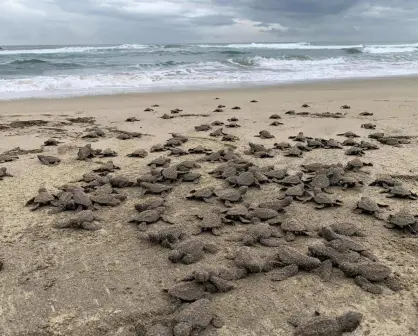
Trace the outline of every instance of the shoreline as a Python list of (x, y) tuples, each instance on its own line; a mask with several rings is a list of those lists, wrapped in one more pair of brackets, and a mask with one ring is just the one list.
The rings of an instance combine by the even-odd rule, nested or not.
[(106, 99), (117, 99), (123, 97), (133, 98), (132, 97), (168, 95), (181, 95), (189, 93), (207, 94), (243, 92), (270, 91), (307, 90), (317, 90), (330, 89), (331, 87), (346, 88), (352, 88), (353, 85), (366, 87), (371, 84), (376, 84), (380, 86), (385, 86), (395, 84), (407, 84), (418, 80), (418, 74), (410, 74), (412, 75), (360, 78), (326, 79), (311, 80), (305, 81), (288, 82), (280, 84), (263, 84), (257, 85), (245, 84), (240, 86), (210, 87), (187, 88), (175, 90), (137, 91), (97, 94), (73, 95), (58, 97), (29, 97), (0, 99), (0, 105), (12, 102), (31, 101), (65, 101), (77, 99), (87, 100)]

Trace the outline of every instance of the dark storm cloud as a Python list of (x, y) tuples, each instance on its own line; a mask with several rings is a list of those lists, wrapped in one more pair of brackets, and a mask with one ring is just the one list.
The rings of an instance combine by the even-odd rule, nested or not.
[(22, 43), (139, 43), (259, 41), (294, 40), (304, 41), (333, 40), (374, 40), (378, 41), (399, 40), (418, 40), (418, 1), (413, 0), (229, 0), (0, 0), (0, 44)]

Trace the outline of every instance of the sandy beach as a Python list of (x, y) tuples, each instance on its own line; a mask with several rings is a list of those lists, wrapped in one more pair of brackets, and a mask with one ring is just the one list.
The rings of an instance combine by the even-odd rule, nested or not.
[[(0, 179), (0, 260), (4, 262), (0, 275), (0, 335), (11, 336), (99, 335), (142, 336), (156, 323), (172, 326), (172, 318), (182, 306), (163, 289), (171, 288), (192, 271), (204, 268), (237, 267), (236, 256), (241, 250), (263, 260), (273, 257), (282, 246), (295, 249), (304, 254), (312, 254), (311, 246), (330, 243), (318, 234), (322, 227), (347, 223), (358, 228), (362, 236), (345, 238), (362, 245), (362, 249), (340, 252), (360, 255), (355, 263), (373, 263), (385, 265), (400, 284), (401, 290), (394, 290), (380, 282), (381, 295), (363, 289), (334, 262), (330, 277), (324, 280), (316, 270), (307, 270), (300, 266), (297, 274), (282, 281), (272, 281), (272, 276), (282, 268), (248, 274), (240, 280), (229, 280), (234, 289), (209, 295), (212, 312), (223, 320), (222, 328), (208, 327), (199, 334), (224, 336), (247, 335), (292, 335), (295, 329), (288, 321), (294, 314), (337, 316), (351, 310), (364, 315), (360, 325), (351, 335), (388, 336), (418, 335), (418, 283), (417, 257), (418, 241), (410, 226), (403, 229), (386, 227), (388, 215), (405, 209), (413, 215), (418, 214), (418, 202), (414, 199), (388, 198), (382, 187), (369, 186), (380, 174), (390, 174), (413, 192), (418, 192), (418, 93), (418, 78), (404, 78), (352, 81), (341, 81), (229, 90), (154, 93), (50, 99), (0, 101), (0, 154), (20, 147), (9, 155), (17, 157), (13, 161), (0, 163), (13, 176)], [(164, 143), (172, 137), (173, 132), (189, 138), (179, 147), (187, 151), (200, 145), (213, 152), (232, 149), (244, 159), (260, 167), (272, 166), (276, 169), (287, 169), (288, 176), (301, 172), (302, 166), (314, 163), (343, 165), (356, 158), (373, 165), (345, 173), (365, 185), (343, 190), (342, 184), (331, 186), (329, 197), (342, 202), (341, 206), (319, 209), (314, 202), (293, 201), (270, 227), (275, 230), (280, 247), (268, 247), (256, 242), (248, 248), (239, 237), (247, 235), (257, 221), (224, 223), (220, 234), (203, 233), (194, 235), (201, 222), (196, 216), (210, 214), (213, 208), (227, 209), (216, 197), (212, 204), (185, 198), (192, 190), (207, 187), (218, 189), (230, 187), (228, 182), (208, 173), (226, 162), (209, 162), (202, 160), (206, 154), (170, 155), (171, 150), (149, 153), (144, 159), (126, 156), (139, 148), (149, 151), (152, 146)], [(98, 207), (94, 212), (100, 220), (98, 230), (58, 229), (56, 223), (77, 214), (73, 210), (49, 213), (55, 206), (45, 206), (33, 211), (24, 204), (37, 194), (40, 187), (56, 193), (64, 184), (85, 185), (80, 178), (110, 159), (119, 169), (108, 176), (124, 176), (135, 185), (117, 190), (127, 196), (119, 205)], [(144, 188), (135, 184), (138, 178), (150, 172), (149, 162), (162, 156), (171, 158), (170, 167), (185, 160), (197, 160), (200, 167), (192, 170), (201, 175), (197, 182), (161, 182), (173, 187), (165, 196), (165, 214), (172, 222), (160, 221), (147, 225), (145, 231), (129, 221), (138, 213), (134, 206), (150, 195), (143, 196)], [(146, 239), (148, 233), (175, 227), (206, 244), (216, 245), (216, 249), (193, 264), (173, 263), (168, 258), (171, 249), (153, 243)], [(304, 149), (299, 157), (284, 156), (288, 150), (272, 149), (275, 143), (288, 142), (293, 146), (299, 143), (288, 138), (302, 132), (307, 137), (336, 140), (341, 144), (349, 138), (337, 135), (348, 131), (357, 133), (356, 142), (363, 140), (379, 146), (378, 150), (365, 150), (362, 157), (345, 155), (349, 147)], [(260, 187), (250, 186), (241, 203), (251, 206), (283, 197), (285, 184), (270, 179)], [(354, 212), (357, 203), (363, 195), (388, 206), (382, 209), (382, 219)], [(89, 143), (96, 149), (111, 149), (117, 152), (117, 157), (95, 157), (85, 160), (77, 160), (78, 149)], [(305, 227), (292, 240), (287, 237), (279, 225), (290, 219)], [(408, 140), (396, 147), (367, 137), (376, 132)], [(272, 157), (262, 158), (247, 154), (250, 142), (264, 145)], [(238, 137), (231, 143), (208, 134), (221, 127), (225, 133)], [(58, 157), (62, 161), (57, 165), (44, 165), (37, 158), (38, 154)], [(240, 127), (211, 126), (216, 121), (227, 122), (235, 116)], [(84, 138), (95, 126), (104, 131), (104, 136)], [(269, 139), (254, 137), (263, 129), (275, 136)], [(139, 131), (141, 136), (123, 140), (117, 137)], [(273, 114), (278, 114), (283, 125), (271, 126)], [(58, 140), (58, 146), (42, 146), (50, 138)], [(195, 126), (210, 124), (210, 131), (196, 131)], [(309, 173), (304, 173), (302, 181), (309, 190)], [(374, 260), (358, 254), (364, 250), (374, 255)], [(36, 126), (17, 121), (42, 120)], [(365, 129), (361, 125), (370, 123), (376, 125), (375, 129)], [(323, 112), (333, 113), (338, 118), (324, 117)], [(87, 117), (87, 123), (68, 119)], [(175, 108), (182, 109), (180, 113), (170, 113)], [(135, 116), (139, 121), (125, 122)], [(165, 113), (173, 118), (161, 119)], [(220, 113), (213, 111), (222, 105)], [(366, 111), (374, 115), (361, 116)]]

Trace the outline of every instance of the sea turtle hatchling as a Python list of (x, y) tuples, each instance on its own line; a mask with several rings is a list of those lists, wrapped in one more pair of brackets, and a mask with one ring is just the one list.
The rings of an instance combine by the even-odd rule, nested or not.
[(342, 147), (340, 143), (334, 139), (332, 138), (331, 138), (327, 140), (322, 141), (324, 142), (324, 148), (327, 149), (342, 149)]
[(49, 139), (45, 140), (44, 142), (44, 146), (59, 146), (57, 145), (63, 142), (61, 142), (56, 139), (52, 138)]
[(355, 133), (351, 131), (348, 131), (344, 133), (337, 134), (337, 136), (343, 136), (349, 138), (354, 138), (361, 137)]
[(229, 183), (233, 186), (249, 186), (247, 187), (253, 186), (260, 187), (260, 184), (258, 180), (253, 172), (247, 171), (248, 172), (243, 172), (236, 176), (232, 176), (225, 179)]
[(157, 145), (153, 145), (150, 149), (150, 153), (157, 152), (162, 152), (168, 150), (164, 145), (160, 144), (155, 144)]
[(356, 146), (360, 146), (360, 144), (353, 138), (347, 138), (347, 139), (343, 141), (342, 145), (345, 146), (355, 147)]
[(286, 188), (281, 189), (285, 191), (284, 195), (284, 198), (289, 197), (303, 202), (312, 197), (308, 191), (306, 190), (305, 185), (301, 183), (301, 184), (296, 185)]
[(367, 197), (363, 196), (357, 203), (356, 208), (354, 211), (355, 213), (362, 214), (374, 215), (375, 217), (379, 218), (378, 215), (381, 211), (381, 208), (389, 207), (387, 205), (381, 204), (378, 203), (369, 197)]
[(223, 221), (228, 224), (232, 224), (236, 221), (238, 221), (242, 223), (247, 224), (251, 222), (248, 218), (249, 211), (247, 206), (240, 204), (239, 204), (229, 208), (228, 208), (222, 211), (223, 213), (222, 218), (223, 216)]
[(363, 315), (358, 312), (350, 311), (342, 315), (335, 317), (317, 316), (310, 318), (292, 319), (292, 323), (296, 328), (293, 334), (295, 336), (342, 336), (347, 333), (351, 333), (357, 329), (362, 321)]
[(189, 199), (203, 201), (208, 203), (212, 203), (212, 198), (214, 195), (214, 189), (210, 187), (205, 187), (207, 188), (196, 189), (192, 190), (189, 195), (186, 196), (186, 199)]
[(212, 129), (211, 125), (207, 124), (201, 124), (203, 125), (196, 126), (194, 127), (196, 131), (208, 131)]
[(281, 119), (281, 116), (277, 114), (274, 114), (270, 116), (269, 119), (278, 120), (276, 119)]
[(303, 175), (302, 173), (295, 173), (297, 174), (286, 176), (281, 180), (277, 182), (279, 183), (286, 186), (291, 186), (298, 185), (302, 183), (302, 179), (301, 179)]
[(162, 156), (155, 159), (148, 163), (148, 166), (152, 168), (161, 167), (167, 167), (170, 165), (171, 159), (163, 156)]
[(272, 122), (268, 125), (273, 126), (278, 126), (285, 125), (283, 123), (276, 120)]
[(368, 185), (371, 186), (379, 186), (384, 188), (387, 189), (391, 187), (402, 185), (402, 182), (398, 180), (387, 174), (380, 174), (382, 175), (378, 175), (373, 182)]
[(220, 126), (224, 125), (224, 122), (217, 120), (214, 121), (210, 124), (213, 126)]
[(344, 203), (341, 200), (332, 198), (328, 195), (318, 190), (317, 192), (316, 190), (311, 200), (317, 204), (316, 209), (321, 209), (329, 207), (340, 206)]
[(406, 187), (401, 185), (391, 187), (387, 189), (382, 191), (381, 193), (388, 193), (388, 198), (400, 198), (407, 199), (416, 200), (418, 199), (418, 195), (415, 193), (411, 191)]
[(165, 207), (159, 207), (154, 209), (146, 210), (136, 214), (129, 222), (133, 223), (137, 223), (140, 230), (144, 231), (146, 228), (148, 224), (156, 223), (158, 221), (162, 218), (162, 214), (164, 213), (165, 209)]
[(339, 182), (338, 181), (338, 185), (342, 187), (344, 191), (345, 190), (351, 188), (363, 187), (364, 186), (364, 182), (360, 180), (359, 180), (353, 176), (343, 176)]
[(271, 139), (275, 137), (275, 136), (270, 133), (269, 131), (265, 130), (261, 130), (258, 135), (255, 135), (255, 137), (260, 137), (262, 139)]
[(392, 228), (407, 229), (411, 232), (415, 234), (417, 234), (418, 226), (417, 218), (418, 216), (410, 214), (406, 209), (403, 209), (398, 212), (394, 214), (390, 214), (385, 225), (388, 228)]
[(93, 212), (92, 210), (84, 210), (72, 216), (72, 217), (57, 221), (54, 225), (55, 228), (63, 229), (65, 228), (80, 229), (92, 231), (100, 230), (100, 226), (96, 222), (100, 220)]
[(225, 111), (221, 108), (217, 108), (212, 111), (216, 113), (224, 112)]
[(144, 149), (138, 149), (136, 150), (131, 153), (126, 155), (127, 157), (144, 158), (148, 156), (148, 152)]
[(363, 148), (355, 146), (354, 146), (352, 147), (351, 147), (345, 151), (345, 155), (352, 156), (361, 156), (365, 155)]
[(196, 146), (198, 147), (190, 148), (188, 151), (188, 153), (193, 154), (209, 154), (213, 152), (212, 150), (205, 147), (201, 145)]
[(360, 116), (373, 116), (373, 113), (366, 111), (359, 113)]
[(384, 137), (386, 135), (382, 132), (374, 132), (376, 133), (372, 133), (368, 135), (368, 138), (375, 139), (377, 140)]
[(296, 136), (289, 136), (289, 139), (291, 139), (295, 141), (303, 142), (307, 140), (307, 139), (311, 139), (310, 137), (306, 137), (303, 132), (299, 132)]
[(376, 145), (372, 143), (364, 141), (361, 141), (359, 145), (358, 146), (365, 150), (375, 150), (379, 149), (379, 146)]
[(233, 122), (228, 123), (230, 124), (225, 124), (225, 127), (230, 128), (237, 128), (241, 127), (237, 122), (233, 121)]
[(367, 163), (362, 161), (358, 158), (357, 158), (348, 162), (345, 167), (345, 170), (357, 171), (361, 169), (362, 167), (371, 166), (372, 168), (373, 164), (371, 163)]
[(300, 149), (295, 146), (295, 147), (290, 148), (287, 152), (284, 153), (284, 156), (295, 157), (302, 157), (303, 153)]
[(139, 212), (143, 212), (144, 211), (153, 209), (158, 208), (164, 206), (165, 202), (165, 199), (161, 197), (157, 197), (153, 196), (145, 199), (141, 202), (134, 205), (135, 209)]
[(282, 238), (282, 233), (274, 229), (273, 227), (266, 223), (257, 223), (259, 224), (249, 226), (247, 231), (241, 239), (245, 246), (253, 246), (257, 243), (264, 246), (269, 247), (277, 247), (284, 243), (278, 238)]
[(288, 149), (292, 147), (290, 143), (286, 142), (282, 142), (278, 143), (274, 143), (274, 148), (276, 149), (285, 150), (283, 149)]
[(93, 169), (93, 172), (99, 173), (101, 175), (106, 175), (111, 172), (115, 172), (116, 170), (120, 170), (120, 167), (114, 165), (113, 161), (108, 161), (104, 163), (103, 163), (97, 168)]
[(33, 206), (30, 211), (33, 211), (43, 206), (52, 205), (52, 201), (53, 202), (58, 199), (57, 198), (56, 196), (48, 192), (46, 188), (39, 188), (38, 193), (39, 194), (27, 201), (26, 206), (34, 205)]
[(189, 154), (186, 150), (182, 148), (174, 147), (175, 148), (171, 148), (170, 151), (169, 155), (172, 156), (176, 156), (176, 157), (185, 155)]
[(0, 167), (0, 180), (3, 180), (5, 176), (6, 177), (13, 177), (13, 175), (11, 175), (11, 174), (7, 172), (7, 168), (5, 167)]
[(200, 221), (198, 226), (198, 230), (197, 234), (199, 234), (203, 232), (209, 232), (216, 236), (218, 236), (222, 234), (222, 229), (224, 225), (224, 223), (222, 219), (223, 218), (219, 213), (214, 210), (213, 211), (203, 214), (196, 215), (196, 217), (201, 220)]
[(376, 125), (371, 123), (364, 123), (366, 124), (362, 124), (361, 127), (361, 128), (368, 129), (375, 129), (376, 127)]
[(217, 246), (212, 243), (205, 243), (199, 239), (195, 238), (190, 239), (181, 241), (173, 247), (168, 256), (169, 260), (174, 263), (182, 262), (184, 264), (189, 265), (197, 262), (204, 258), (205, 252), (213, 254), (217, 252)]
[(306, 227), (301, 221), (297, 221), (296, 219), (292, 218), (287, 218), (281, 222), (281, 229), (284, 231), (285, 235), (285, 240), (289, 242), (294, 241), (296, 236), (305, 235), (309, 235), (309, 232)]
[(247, 193), (248, 187), (246, 186), (242, 186), (237, 189), (229, 188), (214, 190), (214, 193), (219, 200), (223, 202), (226, 206), (230, 207), (232, 203), (240, 202), (242, 200), (242, 196)]
[(152, 183), (146, 182), (142, 182), (141, 181), (140, 186), (145, 190), (143, 191), (144, 195), (149, 193), (152, 194), (158, 194), (163, 195), (169, 191), (173, 188), (172, 186), (159, 183)]

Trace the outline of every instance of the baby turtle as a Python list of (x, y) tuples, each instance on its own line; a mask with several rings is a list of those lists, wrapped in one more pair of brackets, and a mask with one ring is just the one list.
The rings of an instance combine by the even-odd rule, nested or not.
[(364, 123), (366, 124), (362, 124), (361, 127), (361, 128), (368, 129), (375, 129), (376, 127), (376, 125), (371, 123)]
[(276, 119), (281, 119), (281, 116), (277, 114), (274, 114), (270, 116), (269, 119), (278, 120)]
[(360, 147), (351, 147), (345, 151), (345, 155), (352, 156), (361, 156), (365, 155), (365, 154), (364, 150)]
[(400, 139), (389, 137), (383, 137), (376, 140), (383, 144), (396, 147), (401, 147), (401, 144), (405, 143), (409, 143), (408, 141), (404, 142)]
[(230, 176), (225, 180), (233, 186), (249, 186), (247, 187), (254, 186), (259, 187), (259, 182), (255, 176), (253, 172), (248, 171), (242, 173), (237, 176)]
[(296, 174), (287, 176), (280, 180), (279, 183), (286, 186), (292, 186), (301, 184), (302, 182), (301, 177), (302, 179), (303, 174), (302, 173), (298, 173)]
[(417, 224), (417, 216), (415, 215), (410, 214), (406, 209), (402, 209), (402, 210), (394, 214), (390, 214), (387, 221), (386, 227), (391, 228), (407, 229), (413, 233), (416, 234), (418, 233), (417, 230), (418, 228), (416, 224)]
[(281, 142), (279, 143), (274, 143), (274, 148), (282, 150), (291, 148), (291, 144), (287, 142)]
[(257, 103), (259, 101), (255, 100), (251, 100), (250, 103)]
[(303, 153), (299, 148), (295, 146), (295, 147), (290, 148), (287, 152), (284, 153), (284, 156), (295, 157), (302, 157)]
[(292, 218), (286, 218), (281, 224), (281, 228), (285, 233), (285, 240), (289, 242), (294, 241), (297, 235), (298, 236), (303, 235), (307, 235), (308, 231), (303, 223)]
[(44, 141), (44, 146), (59, 146), (57, 145), (63, 142), (61, 142), (56, 139), (51, 138)]
[(290, 110), (284, 113), (287, 115), (296, 115), (296, 114), (295, 110)]
[(285, 125), (283, 123), (276, 120), (276, 121), (271, 122), (270, 125), (271, 126), (276, 126)]
[(204, 243), (198, 239), (190, 239), (188, 240), (182, 241), (175, 245), (172, 250), (169, 254), (168, 258), (171, 262), (176, 263), (181, 262), (184, 264), (189, 265), (197, 262), (203, 259), (205, 252), (212, 253), (217, 253), (217, 248), (215, 244), (209, 243)]
[[(217, 328), (223, 327), (223, 322), (221, 318), (214, 314), (212, 310), (210, 301), (207, 299), (199, 299), (182, 309), (175, 318), (176, 325), (174, 327), (173, 331), (174, 335), (179, 336), (186, 336), (197, 335), (203, 333), (211, 326)], [(160, 336), (166, 336), (163, 334), (157, 334)], [(171, 332), (167, 336), (172, 334)]]
[(252, 222), (248, 219), (248, 215), (249, 213), (248, 208), (244, 205), (235, 205), (237, 206), (223, 210), (223, 214), (222, 216), (225, 223), (233, 224), (235, 221), (239, 221), (246, 224)]
[(227, 121), (232, 122), (237, 122), (240, 120), (236, 117), (232, 117), (228, 119), (227, 120)]
[(230, 128), (237, 128), (242, 127), (236, 122), (230, 122), (230, 123), (225, 125), (225, 127)]
[(221, 108), (215, 108), (217, 109), (213, 110), (213, 112), (220, 113), (220, 112), (224, 112), (225, 111)]
[(99, 166), (99, 167), (92, 170), (95, 172), (101, 173), (99, 174), (102, 175), (106, 175), (110, 172), (115, 172), (115, 170), (120, 170), (120, 167), (114, 165), (113, 161), (107, 161)]
[(238, 106), (234, 106), (236, 107), (232, 107), (232, 110), (238, 110), (242, 109)]
[(289, 136), (289, 139), (291, 139), (295, 141), (304, 142), (308, 139), (312, 139), (313, 138), (307, 137), (305, 136), (303, 132), (299, 132), (296, 136)]
[(384, 174), (380, 175), (378, 175), (375, 180), (371, 184), (370, 182), (369, 186), (379, 186), (384, 188), (387, 189), (391, 187), (398, 186), (402, 184), (402, 182), (393, 178), (392, 176)]
[(351, 131), (348, 131), (348, 132), (337, 134), (337, 136), (343, 136), (349, 138), (355, 138), (360, 137), (360, 136)]
[(213, 126), (221, 126), (225, 124), (221, 121), (217, 120), (214, 121), (210, 124)]
[(107, 148), (103, 150), (99, 155), (99, 157), (116, 157), (118, 156), (117, 152), (109, 148)]
[(300, 106), (303, 108), (308, 108), (311, 106), (309, 104), (305, 103)]
[(166, 120), (168, 119), (172, 119), (175, 117), (171, 115), (170, 115), (166, 113), (162, 115), (161, 118)]
[(258, 135), (254, 136), (256, 137), (260, 137), (262, 139), (269, 139), (274, 138), (274, 134), (273, 136), (269, 131), (265, 130), (261, 130)]
[(374, 133), (369, 134), (369, 136), (368, 137), (372, 139), (376, 139), (377, 140), (384, 137), (384, 133), (382, 132), (378, 132)]
[(239, 140), (240, 139), (236, 136), (231, 134), (224, 134), (221, 140), (222, 141), (234, 142)]
[(212, 202), (212, 198), (214, 195), (214, 189), (212, 188), (206, 187), (208, 188), (196, 189), (192, 190), (188, 196), (185, 197), (188, 199), (198, 200), (210, 203)]
[(155, 159), (148, 163), (148, 166), (152, 168), (161, 167), (167, 167), (170, 165), (171, 159), (166, 157), (165, 157), (162, 156)]
[(168, 155), (173, 156), (178, 156), (176, 157), (189, 154), (185, 149), (181, 148), (180, 148), (175, 147), (170, 149), (170, 154)]
[(197, 147), (191, 148), (188, 151), (188, 153), (193, 154), (209, 154), (213, 152), (212, 150), (204, 147), (205, 146), (199, 145)]
[(174, 114), (176, 114), (181, 112), (184, 110), (177, 108), (173, 108), (175, 109), (171, 109), (170, 112)]
[(345, 170), (350, 170), (357, 171), (363, 167), (368, 166), (373, 166), (373, 164), (372, 163), (368, 163), (364, 162), (357, 158), (348, 162), (345, 167)]
[(241, 186), (240, 188), (236, 189), (228, 188), (216, 190), (214, 190), (214, 194), (217, 196), (220, 201), (224, 202), (227, 207), (230, 207), (232, 203), (239, 202), (242, 200), (242, 196), (247, 193), (248, 187), (246, 186)]
[(329, 138), (331, 139), (325, 140), (323, 141), (324, 145), (323, 147), (327, 149), (342, 149), (342, 148), (341, 144), (334, 139), (333, 138)]
[(348, 105), (343, 105), (339, 108), (344, 109), (350, 109), (352, 108)]
[(140, 185), (144, 190), (144, 195), (148, 193), (155, 194), (159, 194), (163, 195), (164, 194), (172, 189), (172, 186), (167, 185), (158, 183), (141, 182)]
[(323, 191), (327, 193), (333, 193), (328, 189), (331, 185), (330, 180), (327, 175), (326, 173), (317, 173), (316, 176), (315, 176), (311, 179), (306, 180), (305, 182), (309, 182), (309, 187), (314, 190), (319, 190)]
[(155, 152), (159, 152), (166, 151), (167, 149), (164, 145), (160, 144), (155, 144), (157, 145), (153, 145), (150, 149), (151, 154), (152, 153)]
[(151, 108), (145, 108), (144, 111), (147, 112), (152, 112), (155, 110)]
[(161, 107), (157, 104), (155, 104), (150, 107)]
[(328, 195), (326, 193), (320, 192), (315, 192), (315, 193), (311, 200), (317, 204), (316, 209), (322, 209), (328, 207), (340, 206), (344, 203), (341, 200), (337, 199), (333, 199)]
[(371, 215), (378, 216), (378, 213), (381, 212), (381, 208), (384, 208), (389, 206), (383, 204), (379, 204), (369, 197), (361, 197), (361, 198), (358, 202), (356, 208), (353, 212), (360, 214), (366, 214)]
[(286, 207), (287, 207), (292, 204), (293, 200), (293, 197), (284, 197), (286, 198), (270, 201), (264, 202), (259, 204), (258, 207), (261, 208), (266, 208), (274, 210), (278, 212), (284, 211)]
[(161, 207), (163, 207), (165, 203), (165, 199), (161, 197), (150, 197), (139, 203), (135, 204), (135, 208), (138, 212), (142, 212), (148, 210), (155, 209)]
[(144, 231), (149, 223), (150, 224), (151, 224), (156, 222), (160, 220), (165, 209), (164, 207), (159, 207), (152, 209), (143, 211), (135, 215), (129, 222), (133, 223), (137, 223), (140, 230)]
[(249, 226), (246, 234), (242, 238), (242, 242), (247, 246), (253, 246), (257, 243), (264, 246), (269, 247), (275, 247), (279, 246), (283, 243), (279, 238), (283, 237), (282, 236), (281, 232), (273, 229), (269, 224), (265, 223), (261, 223)]
[(75, 215), (69, 218), (59, 221), (57, 221), (54, 225), (55, 228), (64, 229), (64, 228), (81, 229), (85, 230), (94, 231), (101, 229), (96, 223), (100, 219), (90, 210), (84, 210), (79, 212)]
[(361, 116), (373, 116), (373, 113), (365, 111), (358, 114)]
[(212, 129), (212, 127), (208, 124), (201, 124), (203, 125), (196, 126), (194, 127), (196, 131), (208, 131)]
[(167, 227), (169, 228), (164, 228), (158, 231), (149, 233), (147, 234), (147, 238), (151, 243), (159, 244), (163, 247), (172, 248), (178, 243), (186, 238), (187, 238), (187, 234), (181, 229), (177, 227)]
[(364, 186), (364, 182), (360, 180), (359, 180), (353, 176), (343, 176), (341, 180), (338, 183), (339, 187), (340, 186), (345, 190), (349, 188), (363, 187)]
[(124, 121), (128, 122), (132, 122), (141, 121), (135, 117), (129, 117)]
[(213, 137), (217, 137), (225, 135), (226, 133), (223, 132), (223, 128), (219, 128), (217, 129), (209, 134), (209, 135)]
[(221, 235), (224, 224), (222, 220), (222, 217), (217, 212), (213, 211), (208, 213), (196, 215), (200, 220), (198, 234), (202, 232), (209, 232), (216, 236), (217, 236)]
[(356, 140), (355, 142), (354, 138), (349, 138), (345, 140), (342, 144), (344, 146), (349, 146), (353, 147), (356, 146), (360, 146), (360, 145)]
[(391, 269), (385, 265), (374, 262), (360, 263), (353, 263), (345, 262), (341, 264), (340, 263), (339, 267), (347, 276), (351, 277), (355, 277), (359, 275), (371, 281), (381, 281), (385, 279), (391, 275)]
[(302, 253), (295, 249), (285, 245), (283, 245), (277, 248), (277, 257), (279, 261), (286, 265), (297, 265), (300, 269), (307, 270), (311, 270), (317, 268), (321, 265), (321, 261), (318, 259), (307, 255)]
[(13, 175), (11, 175), (11, 174), (7, 172), (7, 168), (5, 167), (0, 167), (0, 180), (3, 180), (5, 176), (6, 177), (13, 177)]
[(406, 199), (417, 200), (418, 199), (418, 195), (410, 190), (404, 186), (400, 185), (396, 185), (398, 186), (391, 187), (381, 192), (382, 193), (386, 193), (390, 194), (386, 197), (391, 198), (401, 198)]
[(148, 156), (148, 152), (144, 149), (138, 149), (133, 152), (129, 154), (127, 154), (127, 157), (144, 158)]
[(92, 149), (92, 148), (91, 144), (86, 144), (84, 147), (80, 148), (77, 155), (77, 159), (80, 160), (86, 160), (95, 156), (96, 155), (96, 151)]
[(221, 104), (216, 107), (220, 108), (225, 108), (226, 106)]
[(364, 141), (361, 141), (359, 145), (362, 149), (367, 150), (375, 150), (379, 149), (379, 146), (376, 145), (372, 143)]
[(298, 321), (295, 323), (296, 329), (294, 332), (294, 336), (342, 336), (346, 333), (350, 333), (356, 330), (362, 321), (363, 316), (361, 313), (350, 311), (338, 317), (328, 317), (318, 316), (308, 319), (302, 319), (302, 321)]
[(43, 206), (52, 205), (52, 201), (53, 203), (57, 198), (56, 196), (48, 192), (46, 188), (40, 188), (38, 191), (38, 195), (37, 195), (29, 200), (26, 204), (26, 206), (35, 205), (31, 208), (31, 212)]

